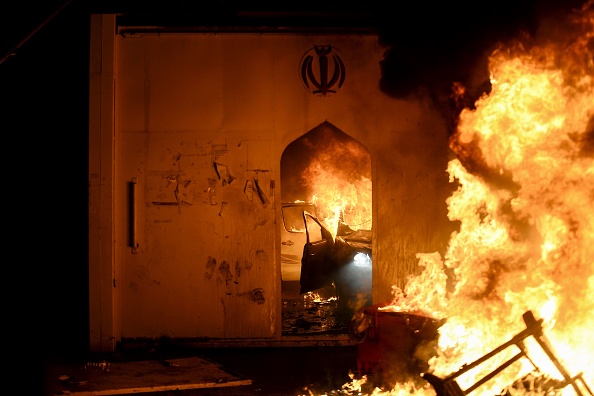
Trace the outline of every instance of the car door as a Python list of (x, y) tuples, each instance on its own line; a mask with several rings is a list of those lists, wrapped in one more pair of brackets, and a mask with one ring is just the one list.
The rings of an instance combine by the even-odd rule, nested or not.
[(332, 258), (334, 241), (332, 234), (309, 212), (304, 212), (303, 217), (305, 225), (306, 237), (306, 242), (303, 249), (302, 262), (300, 281), (300, 294), (310, 292), (332, 284), (334, 279), (334, 274), (336, 270), (336, 264)]
[(282, 203), (281, 210), (282, 215), (281, 240), (281, 281), (293, 281), (298, 282), (300, 279), (302, 260), (303, 248), (306, 242), (305, 228), (303, 214), (304, 210), (310, 213), (315, 213), (315, 208), (313, 204), (302, 202), (297, 202), (293, 203)]

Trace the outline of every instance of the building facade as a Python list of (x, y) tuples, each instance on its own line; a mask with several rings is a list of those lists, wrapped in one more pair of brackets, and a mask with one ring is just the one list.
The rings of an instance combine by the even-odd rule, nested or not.
[(204, 342), (241, 344), (307, 341), (305, 337), (289, 338), (282, 335), (280, 246), (281, 218), (281, 156), (290, 143), (320, 126), (331, 125), (367, 148), (371, 159), (373, 234), (373, 303), (389, 300), (393, 286), (403, 287), (409, 275), (419, 270), (415, 254), (443, 249), (451, 233), (445, 201), (451, 190), (446, 171), (449, 152), (445, 125), (437, 113), (421, 101), (394, 99), (380, 91), (380, 65), (384, 52), (373, 29), (267, 29), (262, 27), (182, 29), (178, 27), (128, 25), (115, 14), (93, 14), (91, 26), (89, 148), (89, 256), (90, 343), (92, 352), (113, 351), (119, 342), (166, 338)]

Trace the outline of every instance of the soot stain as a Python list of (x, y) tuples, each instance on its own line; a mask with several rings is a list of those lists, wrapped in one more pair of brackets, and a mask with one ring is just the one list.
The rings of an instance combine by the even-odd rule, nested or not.
[(204, 274), (205, 279), (211, 279), (215, 269), (217, 265), (217, 261), (214, 257), (209, 256), (206, 263), (206, 269), (205, 276)]

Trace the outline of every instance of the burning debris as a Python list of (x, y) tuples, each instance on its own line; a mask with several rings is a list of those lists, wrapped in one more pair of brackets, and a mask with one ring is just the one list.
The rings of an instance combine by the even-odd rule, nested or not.
[[(459, 113), (450, 145), (457, 157), (448, 164), (450, 181), (459, 187), (447, 201), (450, 220), (459, 223), (459, 230), (453, 233), (444, 258), (438, 253), (416, 255), (424, 273), (409, 280), (404, 291), (394, 286), (394, 299), (384, 310), (395, 312), (417, 312), (429, 317), (446, 319), (439, 329), (437, 346), (424, 377), (430, 386), (418, 386), (415, 379), (401, 382), (389, 390), (374, 389), (373, 394), (466, 395), (481, 386), (477, 395), (516, 394), (561, 394), (591, 395), (593, 391), (585, 384), (594, 382), (594, 347), (589, 334), (594, 327), (594, 161), (592, 146), (594, 135), (594, 2), (590, 0), (557, 26), (546, 26), (550, 34), (537, 37), (528, 35), (495, 48), (488, 60), (490, 89)], [(462, 82), (454, 85), (454, 100), (469, 93)], [(544, 341), (544, 329), (557, 352), (556, 357)], [(520, 354), (510, 356), (507, 346), (519, 346)], [(524, 316), (526, 330), (520, 331), (516, 319)], [(361, 389), (364, 379), (350, 384), (351, 389)], [(501, 353), (504, 362), (484, 359)], [(536, 343), (523, 342), (528, 336), (534, 336)], [(572, 378), (569, 373), (582, 373)], [(531, 312), (542, 319), (536, 321)]]
[[(465, 365), (459, 370), (444, 378), (440, 378), (430, 373), (422, 375), (434, 388), (438, 396), (461, 396), (469, 394), (493, 378), (519, 359), (526, 358), (533, 367), (536, 373), (540, 372), (540, 368), (536, 365), (529, 355), (525, 343), (527, 337), (533, 337), (557, 369), (563, 380), (550, 382), (548, 388), (544, 390), (549, 394), (570, 385), (578, 396), (589, 395), (594, 395), (583, 378), (583, 372), (572, 377), (554, 354), (551, 347), (542, 330), (542, 320), (536, 320), (531, 311), (527, 311), (523, 316), (526, 328), (511, 339), (475, 361)], [(466, 373), (507, 350), (515, 345), (520, 351), (503, 362), (489, 373), (467, 388), (463, 390), (456, 380)], [(509, 388), (519, 390), (526, 394), (527, 388), (516, 386), (524, 382), (516, 383)], [(534, 389), (532, 385), (529, 389)]]
[(292, 299), (283, 300), (283, 336), (294, 335), (344, 334), (347, 330), (345, 324), (337, 319), (338, 302), (335, 296), (329, 296), (327, 291), (325, 296), (315, 292), (309, 292)]
[(376, 387), (391, 387), (398, 383), (409, 381), (415, 382), (416, 386), (423, 386), (420, 374), (427, 370), (429, 358), (434, 355), (439, 326), (443, 321), (410, 312), (385, 311), (382, 303), (361, 309), (353, 318), (349, 327), (349, 337), (358, 344), (358, 355), (357, 364), (359, 374), (367, 376), (367, 384)]

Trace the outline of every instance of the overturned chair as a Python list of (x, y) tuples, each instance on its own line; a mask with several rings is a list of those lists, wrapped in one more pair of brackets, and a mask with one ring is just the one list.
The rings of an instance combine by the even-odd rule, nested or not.
[[(464, 396), (469, 394), (504, 370), (519, 359), (523, 357), (527, 358), (537, 371), (539, 369), (529, 357), (524, 344), (524, 340), (532, 335), (563, 377), (564, 380), (558, 383), (555, 388), (560, 389), (570, 385), (573, 387), (577, 396), (593, 395), (592, 391), (583, 379), (583, 372), (571, 377), (567, 371), (560, 362), (554, 355), (548, 341), (545, 337), (542, 330), (542, 319), (536, 320), (531, 311), (527, 311), (522, 315), (527, 328), (519, 333), (507, 342), (472, 363), (463, 365), (461, 369), (444, 378), (440, 378), (427, 372), (421, 376), (430, 383), (438, 396)], [(466, 372), (478, 366), (511, 346), (516, 346), (521, 351), (481, 379), (467, 389), (463, 390), (456, 381), (457, 378)]]

